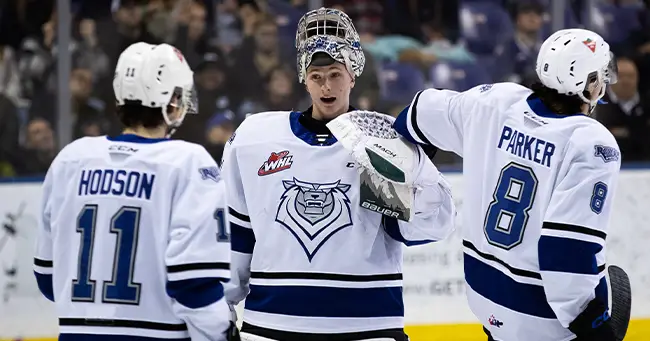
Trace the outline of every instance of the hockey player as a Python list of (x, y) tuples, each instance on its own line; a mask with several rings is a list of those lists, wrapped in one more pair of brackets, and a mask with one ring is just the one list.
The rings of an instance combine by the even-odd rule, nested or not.
[(186, 113), (196, 113), (193, 86), (193, 74), (181, 53), (172, 46), (137, 43), (127, 48), (119, 57), (113, 84), (120, 120), (126, 128), (122, 135), (81, 138), (66, 146), (54, 160), (44, 180), (38, 242), (34, 263), (36, 279), (43, 296), (56, 303), (59, 320), (60, 340), (129, 340), (227, 340), (227, 331), (236, 333), (222, 285), (229, 277), (230, 248), (225, 229), (223, 211), (223, 184), (216, 164), (204, 148), (196, 144), (168, 139), (171, 131), (182, 123)]
[(620, 153), (615, 139), (605, 127), (589, 116), (605, 92), (606, 85), (616, 82), (616, 65), (607, 43), (597, 34), (583, 29), (569, 29), (557, 32), (545, 41), (539, 52), (536, 69), (540, 81), (530, 89), (511, 83), (478, 86), (465, 92), (430, 89), (420, 92), (396, 120), (394, 128), (413, 142), (435, 146), (463, 157), (464, 198), (463, 226), (464, 266), (468, 300), (472, 310), (483, 324), (491, 340), (512, 341), (614, 340), (608, 313), (608, 291), (605, 279), (605, 239), (620, 167)]
[(279, 111), (253, 114), (241, 124), (225, 147), (222, 170), (225, 182), (232, 244), (231, 288), (227, 287), (226, 296), (233, 305), (245, 299), (242, 332), (242, 340), (327, 341), (375, 339), (405, 341), (402, 290), (402, 250), (404, 245), (416, 245), (442, 239), (450, 234), (454, 227), (455, 207), (448, 187), (428, 158), (422, 157), (414, 172), (421, 183), (430, 183), (415, 194), (413, 218), (409, 223), (360, 207), (359, 175), (354, 159), (326, 127), (327, 122), (353, 109), (349, 105), (350, 90), (363, 69), (365, 61), (357, 33), (349, 17), (341, 11), (322, 8), (305, 14), (299, 22), (296, 41), (299, 78), (310, 94), (313, 106), (302, 112)]

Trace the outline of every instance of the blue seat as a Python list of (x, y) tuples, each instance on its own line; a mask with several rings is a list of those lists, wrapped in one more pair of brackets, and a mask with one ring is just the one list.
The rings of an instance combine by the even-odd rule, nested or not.
[(482, 65), (475, 63), (465, 63), (439, 62), (433, 65), (430, 70), (430, 77), (433, 87), (458, 91), (464, 91), (481, 84), (492, 83), (492, 80), (486, 68)]
[(379, 76), (381, 95), (382, 100), (392, 103), (409, 103), (417, 92), (425, 88), (425, 77), (423, 72), (414, 65), (396, 62), (391, 62), (382, 65), (379, 70)]
[(490, 2), (465, 2), (461, 4), (460, 15), (460, 20), (461, 36), (469, 51), (478, 54), (489, 54), (493, 53), (496, 46), (500, 43), (507, 40), (512, 36), (514, 31), (512, 20), (504, 8), (497, 4)]
[(616, 6), (611, 4), (601, 3), (586, 10), (582, 14), (583, 20), (587, 20), (591, 14), (592, 30), (598, 33), (607, 41), (611, 44), (621, 43), (626, 40), (631, 32), (641, 28), (639, 13), (640, 9), (638, 6)]
[[(572, 7), (567, 4), (565, 8), (564, 17), (564, 28), (579, 28), (583, 26), (580, 22)], [(542, 30), (542, 38), (545, 39), (554, 33), (554, 31), (552, 27), (551, 10), (550, 6), (547, 6), (544, 14)]]
[(276, 23), (278, 24), (279, 36), (287, 38), (295, 39), (298, 22), (304, 13), (294, 7), (288, 2), (280, 0), (268, 0), (268, 10), (276, 19)]

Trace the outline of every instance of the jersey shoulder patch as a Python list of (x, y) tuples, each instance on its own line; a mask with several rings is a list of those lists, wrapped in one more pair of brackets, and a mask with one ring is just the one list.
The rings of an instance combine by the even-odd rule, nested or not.
[(215, 182), (219, 182), (220, 176), (220, 172), (218, 167), (216, 166), (210, 166), (206, 167), (200, 167), (199, 170), (200, 175), (202, 180), (210, 180)]
[(513, 104), (522, 100), (522, 98), (526, 98), (533, 92), (529, 89), (516, 83), (503, 82), (501, 83), (487, 84), (479, 85), (467, 91), (475, 99), (483, 103), (488, 102), (491, 107), (500, 108), (508, 108)]
[(599, 157), (606, 163), (616, 161), (618, 161), (620, 157), (620, 153), (617, 148), (611, 147), (609, 146), (596, 144), (594, 147), (594, 156)]
[(615, 138), (608, 129), (598, 122), (591, 118), (585, 117), (583, 124), (575, 130), (571, 139), (573, 145), (578, 148), (583, 153), (590, 153), (594, 159), (605, 163), (620, 162), (621, 158), (620, 150)]

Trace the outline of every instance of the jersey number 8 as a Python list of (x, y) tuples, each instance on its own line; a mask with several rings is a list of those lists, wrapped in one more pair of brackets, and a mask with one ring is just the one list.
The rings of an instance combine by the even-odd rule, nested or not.
[(510, 163), (502, 169), (493, 195), (493, 199), (487, 210), (484, 222), (484, 233), (489, 243), (494, 246), (508, 250), (522, 243), (525, 229), (529, 216), (528, 212), (532, 208), (537, 190), (538, 180), (531, 168), (515, 163)]

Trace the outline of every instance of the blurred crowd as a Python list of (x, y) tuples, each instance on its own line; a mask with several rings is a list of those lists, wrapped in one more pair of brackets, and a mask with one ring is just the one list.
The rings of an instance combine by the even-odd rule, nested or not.
[[(188, 116), (174, 137), (202, 144), (219, 161), (225, 143), (239, 123), (248, 115), (267, 110), (305, 110), (310, 104), (304, 87), (297, 82), (294, 41), (297, 22), (314, 1), (304, 0), (72, 0), (72, 42), (67, 46), (72, 56), (69, 88), (71, 96), (72, 138), (120, 133), (112, 87), (112, 73), (120, 52), (133, 42), (170, 43), (179, 48), (195, 71), (199, 102), (199, 115)], [(408, 104), (415, 93), (425, 87), (465, 90), (482, 83), (512, 81), (528, 85), (535, 80), (534, 65), (540, 44), (551, 32), (552, 0), (321, 0), (323, 6), (342, 9), (352, 18), (360, 35), (367, 60), (365, 70), (353, 90), (352, 106), (395, 114)], [(0, 0), (0, 177), (43, 175), (61, 146), (57, 146), (57, 54), (58, 56), (56, 0)], [(650, 1), (630, 0), (565, 1), (564, 27), (586, 27), (604, 35), (618, 57), (619, 83), (608, 88), (605, 105), (598, 106), (595, 116), (616, 135), (625, 162), (650, 160)], [(458, 164), (461, 160), (450, 154), (438, 153), (437, 164)]]

